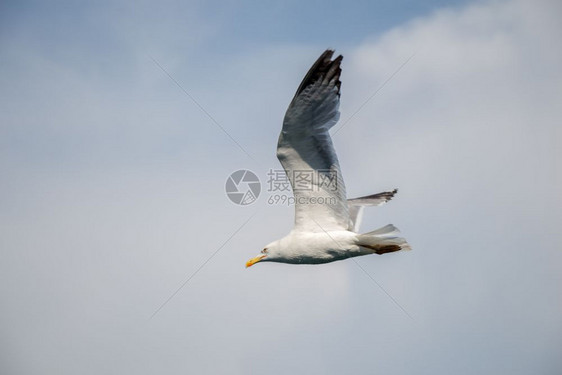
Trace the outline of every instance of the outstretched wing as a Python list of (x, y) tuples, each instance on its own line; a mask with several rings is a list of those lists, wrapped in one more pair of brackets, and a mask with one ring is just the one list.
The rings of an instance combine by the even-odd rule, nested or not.
[(295, 200), (295, 230), (319, 232), (333, 230), (346, 230), (351, 227), (344, 183), (339, 164), (328, 130), (335, 125), (339, 118), (340, 76), (341, 71), (340, 64), (342, 59), (341, 55), (332, 60), (333, 51), (327, 50), (317, 60), (304, 78), (286, 112), (277, 148), (277, 156), (283, 167), (292, 186)]
[(349, 208), (350, 219), (354, 228), (350, 229), (354, 232), (359, 232), (359, 230), (363, 215), (363, 208), (367, 206), (377, 206), (387, 202), (392, 199), (398, 190), (394, 189), (395, 190), (382, 192), (380, 193), (347, 200)]
[(391, 200), (398, 191), (398, 188), (391, 191), (387, 191), (379, 193), (361, 197), (350, 199), (347, 201), (350, 206), (377, 206), (387, 202), (387, 201)]

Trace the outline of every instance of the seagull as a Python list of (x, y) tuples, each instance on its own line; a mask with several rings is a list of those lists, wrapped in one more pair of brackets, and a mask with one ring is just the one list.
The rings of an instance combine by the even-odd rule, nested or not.
[(411, 249), (406, 240), (399, 236), (399, 230), (391, 224), (363, 234), (358, 233), (364, 207), (380, 205), (392, 199), (398, 190), (389, 191), (348, 200), (338, 160), (329, 132), (339, 119), (340, 80), (342, 55), (332, 59), (334, 50), (326, 50), (311, 67), (298, 88), (286, 112), (277, 146), (277, 157), (284, 169), (293, 191), (295, 206), (295, 217), (294, 228), (285, 237), (271, 243), (264, 248), (259, 255), (249, 260), (245, 266), (249, 267), (259, 262), (274, 262), (294, 264), (321, 264), (369, 254), (382, 254)]

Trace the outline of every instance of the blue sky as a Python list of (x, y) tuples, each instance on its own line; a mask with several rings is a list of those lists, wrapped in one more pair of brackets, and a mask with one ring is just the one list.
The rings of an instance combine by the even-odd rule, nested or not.
[(87, 6), (78, 2), (61, 1), (53, 5), (39, 1), (35, 2), (4, 2), (6, 29), (21, 27), (27, 22), (34, 22), (34, 31), (44, 31), (44, 39), (53, 38), (50, 42), (60, 42), (97, 35), (108, 41), (112, 38), (106, 25), (130, 20), (144, 23), (145, 30), (158, 29), (161, 21), (174, 23), (177, 28), (177, 39), (182, 32), (197, 33), (190, 25), (197, 20), (216, 30), (220, 38), (215, 38), (209, 48), (214, 50), (226, 48), (232, 53), (227, 44), (232, 42), (244, 48), (271, 43), (301, 43), (333, 42), (349, 44), (361, 42), (367, 36), (382, 32), (412, 18), (425, 15), (438, 8), (463, 5), (464, 1), (434, 1), (421, 3), (414, 1), (356, 1), (352, 3), (334, 2), (329, 4), (319, 1), (302, 2), (292, 1), (283, 2), (233, 1), (190, 2), (166, 1), (158, 3), (144, 2), (133, 4), (122, 2), (101, 1)]
[[(433, 374), (560, 373), (562, 264), (561, 135), (562, 53), (554, 47), (562, 36), (558, 2), (513, 0), (466, 2), (267, 3), (257, 2), (100, 2), (87, 6), (77, 3), (3, 2), (0, 18), (0, 231), (2, 261), (0, 265), (0, 368), (9, 374), (190, 373)], [(235, 169), (250, 168), (265, 182), (268, 170), (279, 168), (274, 150), (285, 109), (310, 64), (328, 46), (343, 54), (341, 119), (345, 126), (333, 136), (350, 198), (399, 187), (397, 198), (385, 206), (366, 211), (362, 228), (365, 232), (393, 222), (414, 247), (412, 252), (357, 258), (376, 283), (352, 262), (344, 261), (316, 267), (261, 264), (244, 270), (244, 263), (268, 243), (287, 234), (293, 223), (293, 207), (268, 204), (265, 190), (257, 203), (243, 207), (231, 204), (224, 191), (225, 180)], [(219, 253), (150, 320), (150, 316), (220, 247)], [(216, 124), (220, 124), (252, 157), (248, 157)], [(380, 287), (414, 318), (409, 318)], [(204, 113), (184, 90), (209, 114)]]

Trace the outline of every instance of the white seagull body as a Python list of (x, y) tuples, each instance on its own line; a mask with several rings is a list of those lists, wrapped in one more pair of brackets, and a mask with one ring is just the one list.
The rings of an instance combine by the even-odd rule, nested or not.
[(398, 230), (391, 224), (377, 230), (363, 234), (358, 234), (363, 207), (379, 205), (391, 199), (397, 190), (348, 200), (338, 160), (329, 132), (339, 119), (340, 77), (342, 55), (332, 60), (333, 51), (327, 49), (312, 66), (300, 85), (286, 112), (277, 148), (277, 156), (283, 167), (292, 186), (295, 200), (295, 227), (287, 236), (266, 246), (259, 256), (253, 258), (246, 263), (247, 268), (258, 262), (268, 261), (297, 264), (320, 264), (368, 254), (382, 254), (410, 248), (406, 240), (398, 236)]

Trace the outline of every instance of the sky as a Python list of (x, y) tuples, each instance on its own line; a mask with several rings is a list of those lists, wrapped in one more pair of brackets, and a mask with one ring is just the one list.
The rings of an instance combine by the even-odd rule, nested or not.
[[(0, 369), (7, 374), (188, 374), (342, 374), (559, 374), (562, 370), (562, 234), (561, 100), (562, 96), (561, 3), (547, 0), (439, 1), (283, 2), (95, 2), (3, 2), (0, 6), (0, 174)], [(284, 112), (306, 70), (327, 47), (343, 55), (341, 119), (332, 132), (350, 198), (399, 187), (399, 194), (385, 206), (367, 209), (361, 229), (365, 232), (392, 223), (399, 227), (414, 250), (309, 267), (267, 263), (244, 269), (245, 262), (293, 227), (293, 206), (268, 204), (267, 171), (280, 168), (274, 152)], [(241, 207), (230, 202), (224, 190), (228, 175), (241, 168), (253, 171), (262, 181), (262, 193), (255, 203)]]

